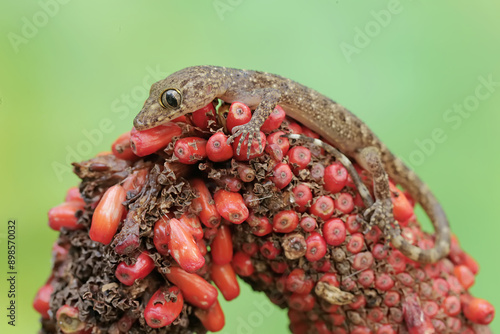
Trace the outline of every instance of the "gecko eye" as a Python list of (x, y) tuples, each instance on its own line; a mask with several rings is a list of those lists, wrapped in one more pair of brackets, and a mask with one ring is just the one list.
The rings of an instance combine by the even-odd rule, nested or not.
[(166, 89), (162, 94), (159, 101), (161, 105), (165, 108), (177, 108), (180, 106), (182, 99), (181, 93), (176, 89)]

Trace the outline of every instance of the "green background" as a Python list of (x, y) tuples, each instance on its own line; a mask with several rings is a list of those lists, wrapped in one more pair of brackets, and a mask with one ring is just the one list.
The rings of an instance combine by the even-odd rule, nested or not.
[[(39, 1), (2, 1), (0, 9), (0, 125), (1, 252), (0, 332), (33, 334), (39, 328), (38, 315), (30, 308), (33, 297), (50, 273), (50, 247), (58, 235), (47, 227), (47, 210), (63, 201), (66, 189), (79, 181), (68, 170), (66, 161), (83, 160), (109, 148), (116, 137), (131, 128), (133, 119), (146, 97), (146, 86), (172, 72), (191, 65), (208, 64), (263, 70), (289, 77), (318, 90), (346, 106), (367, 123), (395, 153), (413, 164), (419, 175), (429, 184), (443, 204), (461, 244), (482, 266), (471, 293), (489, 300), (500, 309), (500, 294), (498, 290), (500, 222), (498, 216), (500, 179), (499, 128), (500, 86), (493, 87), (490, 95), (473, 105), (480, 77), (500, 82), (499, 5), (489, 0), (471, 1), (355, 1), (351, 0), (279, 1), (222, 0), (210, 1), (81, 1), (44, 0)], [(243, 287), (242, 296), (229, 304), (223, 302), (227, 323), (222, 333), (286, 333), (286, 314), (265, 304), (258, 306), (252, 301), (265, 302), (264, 297)], [(6, 325), (7, 292), (5, 282), (7, 220), (17, 219), (18, 310), (16, 328)], [(468, 102), (471, 113), (460, 115), (447, 109)], [(389, 18), (378, 13), (389, 8), (394, 9)], [(441, 129), (441, 133), (431, 144), (432, 132)], [(500, 320), (492, 323), (493, 331), (500, 331)], [(44, 8), (41, 4), (60, 4)], [(370, 34), (362, 38), (366, 28)]]

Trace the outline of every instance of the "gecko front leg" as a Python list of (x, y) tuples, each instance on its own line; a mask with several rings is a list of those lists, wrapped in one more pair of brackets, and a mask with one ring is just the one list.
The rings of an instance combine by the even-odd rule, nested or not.
[(281, 97), (281, 90), (274, 88), (265, 88), (261, 89), (258, 89), (248, 92), (241, 91), (234, 94), (238, 101), (249, 104), (247, 101), (253, 101), (260, 98), (260, 102), (255, 110), (249, 123), (237, 126), (232, 129), (232, 134), (228, 139), (228, 144), (241, 135), (238, 141), (236, 152), (238, 155), (240, 152), (241, 146), (248, 135), (247, 160), (250, 156), (251, 144), (254, 138), (258, 139), (259, 148), (259, 152), (261, 152), (263, 147), (259, 133), (261, 127), (274, 109), (278, 103)]

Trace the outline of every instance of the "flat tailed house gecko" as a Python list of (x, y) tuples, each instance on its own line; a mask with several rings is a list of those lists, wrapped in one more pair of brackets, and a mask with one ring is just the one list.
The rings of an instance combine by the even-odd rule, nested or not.
[[(278, 103), (285, 110), (286, 114), (316, 132), (347, 156), (353, 158), (364, 168), (373, 175), (375, 203), (358, 177), (356, 184), (368, 208), (364, 213), (364, 218), (368, 221), (370, 226), (379, 226), (394, 246), (410, 259), (424, 263), (433, 263), (448, 255), (450, 247), (450, 230), (448, 221), (441, 206), (426, 184), (384, 145), (378, 137), (358, 118), (344, 107), (314, 90), (284, 77), (264, 72), (236, 69), (214, 66), (196, 66), (183, 69), (152, 85), (149, 96), (140, 112), (134, 120), (134, 127), (139, 131), (154, 127), (183, 115), (196, 111), (217, 98), (229, 103), (236, 101), (243, 102), (255, 111), (249, 123), (234, 128), (230, 141), (241, 135), (237, 151), (247, 136), (250, 143), (254, 137), (260, 142), (259, 129)], [(409, 243), (390, 225), (395, 223), (393, 217), (388, 178), (403, 187), (415, 201), (421, 205), (431, 220), (436, 233), (434, 248), (424, 250)], [(315, 144), (325, 146), (339, 158), (342, 154), (317, 139)], [(344, 157), (340, 162), (350, 166), (350, 160)]]

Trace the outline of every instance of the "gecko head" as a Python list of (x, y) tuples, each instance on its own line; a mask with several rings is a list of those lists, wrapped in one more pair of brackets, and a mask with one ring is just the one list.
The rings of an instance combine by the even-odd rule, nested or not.
[(153, 84), (150, 90), (150, 94), (142, 109), (134, 120), (134, 127), (140, 131), (154, 127), (183, 115), (193, 112), (203, 107), (212, 101), (216, 96), (216, 92), (209, 78), (209, 71), (199, 67), (190, 67), (174, 73), (164, 79)]

